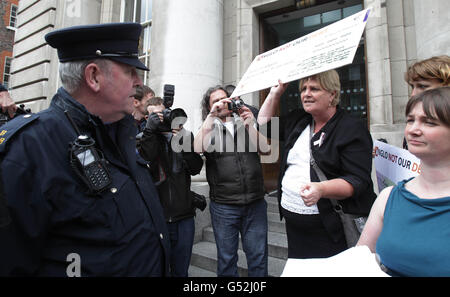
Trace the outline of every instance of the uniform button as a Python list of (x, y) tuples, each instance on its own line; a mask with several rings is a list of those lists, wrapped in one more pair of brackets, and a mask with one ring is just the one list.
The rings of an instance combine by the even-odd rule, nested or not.
[(117, 188), (112, 188), (110, 189), (111, 193), (115, 194), (117, 192)]
[(164, 237), (162, 233), (160, 233), (160, 238), (163, 239)]
[(32, 116), (29, 114), (23, 116), (24, 118), (28, 118)]

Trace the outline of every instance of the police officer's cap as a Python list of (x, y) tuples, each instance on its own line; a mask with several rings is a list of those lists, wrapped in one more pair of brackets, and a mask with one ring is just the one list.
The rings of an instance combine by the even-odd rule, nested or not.
[(60, 62), (96, 59), (101, 58), (105, 58), (126, 64), (131, 65), (143, 70), (150, 70), (138, 59), (138, 49), (139, 39), (142, 27), (139, 23), (110, 23), (106, 24), (101, 24), (69, 27), (53, 31), (45, 35), (45, 39), (49, 45), (57, 49), (58, 55)]

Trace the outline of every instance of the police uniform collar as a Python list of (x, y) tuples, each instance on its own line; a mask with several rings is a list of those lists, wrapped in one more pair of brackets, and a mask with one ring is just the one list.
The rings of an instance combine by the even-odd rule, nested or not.
[[(105, 125), (106, 123), (103, 122), (100, 117), (90, 113), (83, 105), (76, 100), (62, 87), (58, 89), (57, 94), (53, 98), (51, 104), (52, 104), (63, 110), (68, 110), (70, 114), (77, 124), (82, 125), (86, 125), (88, 122), (95, 126)], [(125, 117), (119, 121), (121, 125), (134, 126), (134, 118), (130, 115), (125, 115)]]
[(71, 117), (75, 120), (76, 124), (80, 125), (84, 125), (89, 122), (90, 122), (96, 125), (96, 120), (93, 118), (98, 118), (98, 121), (102, 122), (97, 116), (93, 115), (80, 103), (73, 98), (63, 87), (58, 89), (57, 94), (53, 98), (51, 103), (64, 111), (67, 110), (70, 114)]

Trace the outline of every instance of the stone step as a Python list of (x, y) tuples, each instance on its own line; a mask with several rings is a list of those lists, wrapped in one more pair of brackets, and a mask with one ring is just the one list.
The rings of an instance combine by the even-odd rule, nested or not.
[(268, 222), (268, 231), (271, 232), (286, 233), (285, 224), (285, 222), (284, 217), (280, 222), (280, 217), (278, 212), (276, 213), (267, 212)]
[(278, 202), (276, 198), (277, 197), (268, 196), (266, 195), (267, 209), (268, 213), (279, 213)]
[[(215, 243), (204, 241), (194, 244), (193, 249), (191, 260), (191, 266), (195, 266), (197, 268), (191, 268), (194, 269), (199, 268), (203, 270), (209, 271), (209, 272), (216, 271), (217, 267), (217, 252), (216, 248)], [(279, 277), (283, 271), (286, 261), (287, 260), (273, 257), (268, 257), (268, 272), (269, 276), (274, 277)], [(244, 253), (240, 248), (238, 251), (238, 271), (239, 275), (244, 277), (248, 275), (247, 272), (247, 267), (246, 258)], [(197, 271), (201, 272), (200, 270)]]
[(190, 265), (188, 272), (188, 277), (215, 277), (217, 276), (216, 272), (211, 271), (203, 269), (199, 267), (192, 265)]
[[(287, 259), (287, 237), (285, 233), (274, 232), (268, 231), (268, 248), (269, 256), (275, 257), (283, 259)], [(212, 227), (206, 227), (203, 232), (203, 241), (206, 241), (210, 242), (215, 243), (215, 239)], [(242, 249), (242, 242), (240, 234), (239, 237), (239, 249)]]

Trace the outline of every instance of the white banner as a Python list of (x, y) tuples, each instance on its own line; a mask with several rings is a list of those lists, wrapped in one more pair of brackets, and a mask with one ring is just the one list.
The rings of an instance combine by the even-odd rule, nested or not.
[(383, 272), (377, 262), (375, 254), (372, 254), (370, 250), (367, 246), (357, 246), (348, 249), (334, 256), (327, 258), (297, 259), (293, 259), (289, 258), (287, 261), (281, 277), (388, 277), (390, 276)]
[(377, 180), (379, 192), (386, 187), (395, 185), (402, 180), (417, 176), (420, 172), (421, 169), (420, 160), (408, 151), (379, 141), (374, 141), (374, 158)]
[(277, 85), (279, 79), (284, 83), (292, 81), (346, 65), (352, 63), (368, 18), (371, 8), (369, 8), (325, 27), (316, 31), (257, 56), (250, 65), (231, 96), (233, 98), (238, 96), (271, 87)]

